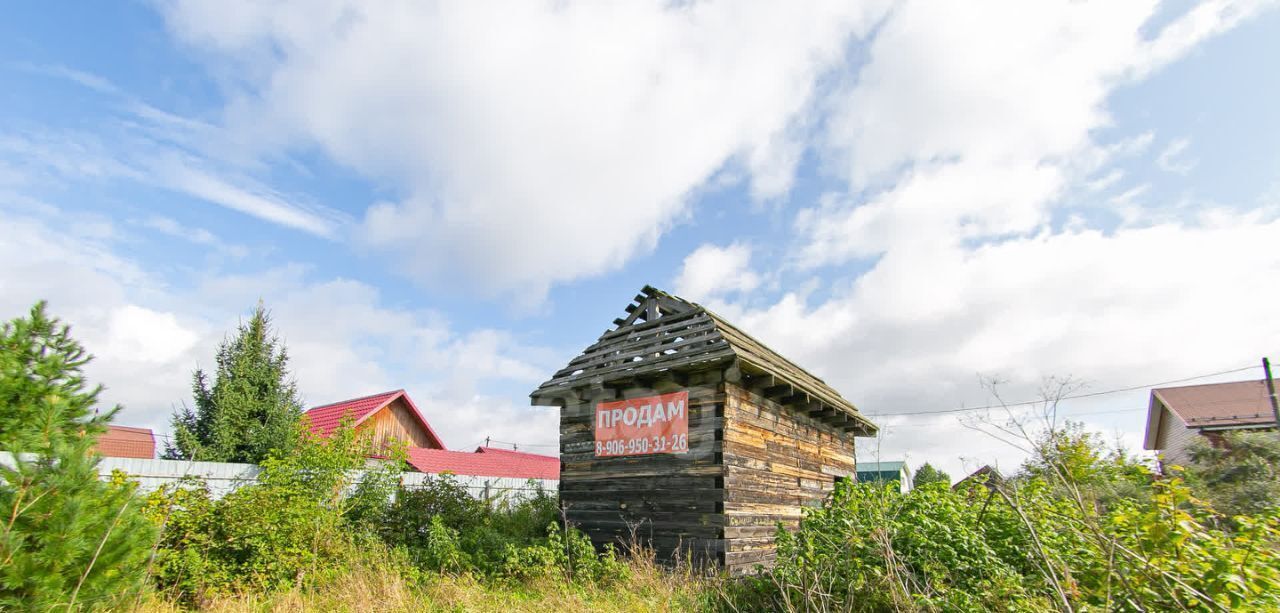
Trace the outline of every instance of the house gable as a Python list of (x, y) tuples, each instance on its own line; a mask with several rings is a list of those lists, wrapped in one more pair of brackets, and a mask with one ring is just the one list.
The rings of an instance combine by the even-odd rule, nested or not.
[(383, 445), (396, 441), (404, 441), (408, 446), (429, 449), (445, 449), (444, 444), (422, 415), (404, 390), (398, 390), (315, 407), (304, 414), (312, 434), (321, 437), (328, 437), (344, 419), (352, 420), (357, 431), (372, 431), (375, 441)]
[(357, 427), (358, 431), (371, 431), (376, 444), (385, 446), (395, 441), (402, 441), (410, 447), (428, 449), (443, 449), (444, 447), (430, 429), (426, 427), (417, 412), (402, 398), (397, 398), (368, 416)]

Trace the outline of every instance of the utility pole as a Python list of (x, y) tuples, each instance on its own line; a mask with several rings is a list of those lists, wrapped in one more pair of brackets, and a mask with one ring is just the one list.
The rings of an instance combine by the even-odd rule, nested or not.
[(1274, 382), (1272, 376), (1269, 360), (1267, 357), (1263, 357), (1262, 360), (1270, 402), (1272, 408), (1278, 431), (1280, 431), (1280, 400), (1278, 400)]

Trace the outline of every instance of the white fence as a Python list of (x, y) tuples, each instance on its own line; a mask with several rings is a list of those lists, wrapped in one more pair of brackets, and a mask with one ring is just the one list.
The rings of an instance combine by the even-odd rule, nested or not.
[[(535, 495), (539, 490), (553, 494), (558, 491), (559, 480), (524, 479), (505, 477), (454, 475), (454, 481), (467, 488), (471, 496), (484, 500), (517, 499), (525, 498)], [(439, 475), (415, 472), (402, 473), (402, 484), (407, 488), (422, 486), (428, 479)]]
[[(257, 465), (249, 464), (107, 457), (100, 460), (98, 470), (102, 479), (109, 479), (115, 470), (120, 470), (139, 485), (139, 490), (144, 493), (156, 490), (166, 484), (175, 483), (186, 478), (198, 478), (207, 486), (214, 497), (221, 497), (241, 486), (255, 482), (261, 470)], [(533, 480), (505, 477), (454, 475), (454, 480), (466, 488), (473, 497), (484, 500), (520, 499), (535, 495), (539, 490), (554, 493), (558, 490), (559, 480)], [(429, 479), (439, 475), (405, 471), (401, 477), (402, 484), (407, 488), (420, 487)], [(7, 452), (0, 452), (0, 465), (13, 466), (12, 455)]]
[(139, 492), (146, 493), (158, 489), (164, 485), (177, 482), (185, 478), (198, 478), (209, 488), (212, 497), (219, 498), (243, 485), (255, 482), (261, 470), (257, 465), (249, 464), (105, 457), (98, 464), (99, 475), (104, 480), (109, 479), (115, 470), (120, 470), (139, 485)]

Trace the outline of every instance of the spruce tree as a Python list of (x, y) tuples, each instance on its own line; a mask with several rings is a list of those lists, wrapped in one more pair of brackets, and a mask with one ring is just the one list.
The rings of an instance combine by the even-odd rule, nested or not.
[(14, 452), (43, 450), (68, 437), (79, 437), (82, 430), (97, 434), (103, 430), (103, 424), (114, 415), (114, 410), (93, 420), (92, 411), (101, 386), (87, 391), (81, 369), (90, 359), (84, 350), (70, 335), (69, 327), (48, 316), (45, 301), (32, 306), (28, 317), (14, 319), (0, 328), (0, 405), (6, 408), (0, 412), (0, 449)]
[(273, 333), (269, 312), (260, 302), (250, 320), (241, 323), (234, 338), (223, 341), (219, 348), (212, 382), (203, 369), (197, 369), (193, 376), (194, 410), (184, 407), (173, 418), (174, 439), (167, 446), (165, 457), (208, 461), (259, 463), (272, 452), (290, 449), (297, 441), (297, 424), (302, 412), (302, 406), (288, 368), (288, 356), (285, 344)]
[(935, 468), (927, 462), (915, 472), (912, 481), (913, 488), (929, 483), (938, 482), (943, 482), (949, 485), (951, 481), (950, 476), (945, 472)]
[(96, 416), (92, 411), (101, 387), (88, 388), (80, 369), (91, 359), (70, 335), (68, 327), (47, 315), (43, 301), (32, 308), (28, 317), (15, 319), (0, 330), (0, 446), (13, 453), (0, 466), (0, 542), (0, 610), (71, 610), (77, 608), (108, 608), (126, 604), (144, 582), (143, 570), (155, 537), (154, 526), (138, 511), (143, 504), (134, 487), (118, 478), (107, 484), (99, 479), (94, 443), (118, 407)]

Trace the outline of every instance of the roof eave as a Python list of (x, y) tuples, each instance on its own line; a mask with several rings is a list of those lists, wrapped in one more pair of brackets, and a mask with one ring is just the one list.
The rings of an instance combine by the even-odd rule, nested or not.
[(1160, 426), (1163, 420), (1163, 415), (1164, 411), (1163, 404), (1159, 399), (1156, 391), (1153, 389), (1150, 395), (1146, 428), (1144, 434), (1143, 449), (1148, 450), (1154, 450), (1156, 445)]

